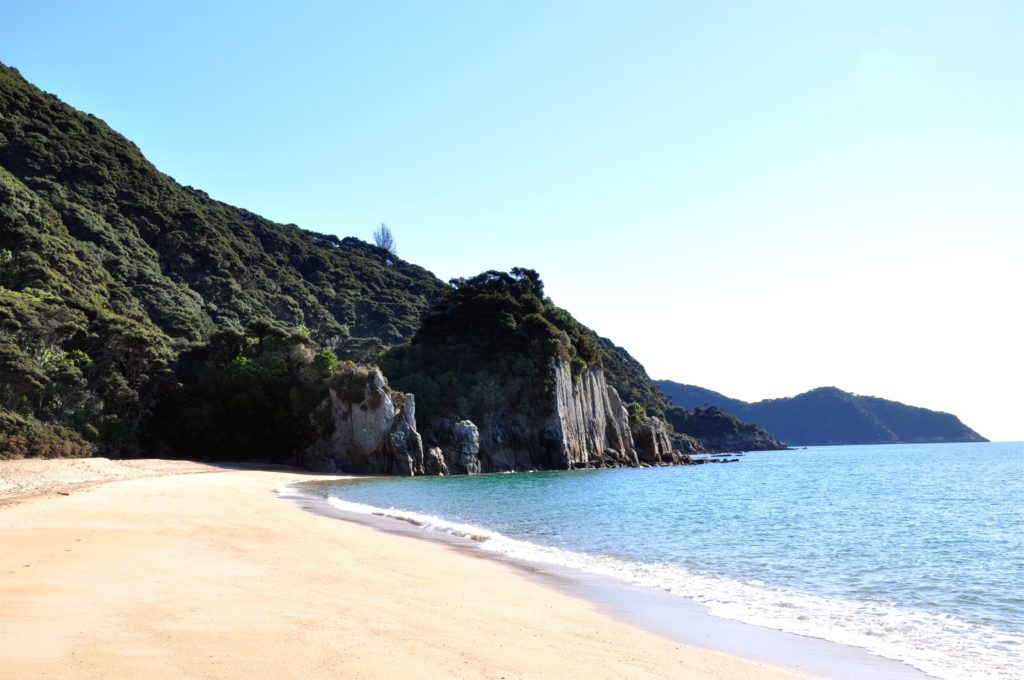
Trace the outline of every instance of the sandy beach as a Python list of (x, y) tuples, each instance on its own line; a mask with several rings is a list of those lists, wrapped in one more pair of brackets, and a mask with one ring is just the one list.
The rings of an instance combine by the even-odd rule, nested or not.
[(592, 605), (535, 582), (515, 568), (440, 545), (310, 513), (272, 493), (277, 486), (303, 477), (302, 473), (220, 469), (190, 463), (90, 461), (0, 461), (6, 503), (0, 513), (0, 678), (267, 678), (271, 677), (402, 678), (790, 678), (803, 676), (722, 653), (681, 645), (610, 618)]

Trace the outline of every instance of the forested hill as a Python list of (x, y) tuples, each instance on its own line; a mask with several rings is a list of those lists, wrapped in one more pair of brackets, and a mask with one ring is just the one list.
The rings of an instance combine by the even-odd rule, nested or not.
[[(342, 362), (374, 363), (415, 336), (425, 315), (454, 290), (423, 268), (399, 259), (393, 252), (350, 237), (343, 239), (277, 223), (216, 200), (159, 172), (133, 144), (92, 115), (79, 112), (24, 80), (16, 70), (0, 64), (0, 455), (199, 455), (222, 458), (268, 457), (283, 460), (305, 440), (312, 405), (323, 399), (328, 383), (338, 377)], [(669, 405), (639, 363), (624, 350), (577, 324), (568, 314), (542, 301), (559, 324), (588, 340), (588, 361), (602, 364), (623, 399), (658, 415)], [(460, 388), (470, 394), (476, 388), (462, 371)]]
[(384, 347), (413, 337), (425, 312), (447, 286), (422, 267), (406, 263), (389, 252), (356, 239), (314, 234), (292, 225), (276, 224), (250, 212), (220, 202), (157, 171), (136, 146), (95, 117), (77, 111), (26, 82), (16, 70), (0, 64), (0, 433), (21, 433), (20, 446), (44, 453), (78, 453), (104, 443), (120, 450), (135, 445), (134, 432), (174, 378), (167, 369), (181, 351), (206, 345), (216, 333), (234, 333), (242, 338), (257, 321), (265, 333), (299, 333), (312, 345), (335, 349), (342, 355), (367, 361)]
[(655, 382), (678, 407), (695, 408), (706, 405), (714, 406), (756, 423), (790, 445), (816, 445), (988, 441), (965, 425), (955, 416), (876, 397), (856, 395), (833, 387), (821, 387), (793, 397), (764, 400), (754, 403), (740, 401), (700, 387), (663, 380)]

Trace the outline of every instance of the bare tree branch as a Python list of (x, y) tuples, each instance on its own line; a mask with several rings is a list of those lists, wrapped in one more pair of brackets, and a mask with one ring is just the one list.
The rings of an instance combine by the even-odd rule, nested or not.
[(397, 251), (394, 237), (389, 227), (382, 221), (379, 226), (374, 232), (374, 240), (376, 245), (387, 250), (393, 255), (397, 256)]

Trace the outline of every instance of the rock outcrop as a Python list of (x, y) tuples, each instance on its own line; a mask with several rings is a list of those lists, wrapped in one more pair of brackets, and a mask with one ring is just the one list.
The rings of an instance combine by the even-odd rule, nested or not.
[(573, 377), (569, 364), (557, 360), (554, 365), (554, 398), (553, 409), (545, 425), (545, 433), (550, 449), (550, 467), (557, 469), (588, 467), (637, 466), (639, 461), (629, 423), (628, 413), (616, 390), (607, 384), (603, 370), (599, 368), (586, 368)]
[(454, 424), (453, 430), (453, 444), (445, 453), (445, 457), (448, 461), (448, 468), (459, 474), (480, 474), (482, 467), (479, 456), (480, 448), (480, 435), (477, 426), (469, 420), (462, 420)]
[(731, 433), (725, 433), (716, 435), (707, 435), (701, 438), (701, 443), (705, 452), (713, 453), (728, 452), (765, 451), (786, 449), (786, 445), (769, 434)]
[[(454, 474), (532, 470), (616, 467), (685, 463), (685, 454), (674, 451), (665, 423), (652, 417), (631, 430), (628, 411), (614, 388), (607, 384), (604, 372), (600, 367), (585, 368), (574, 375), (570, 363), (557, 360), (551, 365), (552, 389), (549, 401), (535, 405), (529, 413), (497, 411), (485, 413), (476, 424), (450, 417), (431, 424), (425, 431), (429, 446), (427, 459), (442, 452), (447, 468)], [(431, 474), (440, 467), (434, 462), (424, 464), (424, 473)], [(642, 441), (633, 443), (638, 434)]]
[(445, 460), (442, 449), (438, 447), (431, 447), (425, 451), (424, 458), (424, 474), (430, 476), (440, 476), (449, 474), (449, 469)]
[(638, 456), (642, 462), (650, 465), (669, 464), (679, 462), (679, 455), (675, 452), (668, 432), (664, 422), (654, 417), (647, 417), (644, 421), (633, 424), (632, 429), (633, 438), (635, 442)]
[[(341, 471), (365, 474), (390, 474), (407, 476), (424, 473), (424, 459), (422, 441), (415, 424), (415, 400), (412, 394), (401, 395), (390, 391), (381, 372), (375, 368), (369, 371), (360, 393), (357, 385), (344, 390), (332, 386), (327, 397), (312, 417), (320, 433), (320, 437), (300, 454), (300, 463), (311, 469), (329, 472)], [(359, 401), (352, 397), (356, 394), (360, 395)]]

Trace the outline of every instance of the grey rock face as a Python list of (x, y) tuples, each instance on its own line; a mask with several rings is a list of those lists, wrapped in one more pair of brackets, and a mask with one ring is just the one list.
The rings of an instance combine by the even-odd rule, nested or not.
[(607, 385), (603, 370), (599, 368), (585, 369), (576, 377), (572, 375), (569, 363), (557, 360), (554, 365), (555, 385), (553, 411), (546, 424), (547, 439), (552, 445), (550, 468), (563, 469), (582, 467), (628, 466), (639, 464), (629, 424), (628, 413), (615, 389)]
[(482, 469), (488, 472), (499, 472), (536, 469), (544, 464), (539, 457), (542, 450), (542, 436), (537, 431), (535, 419), (522, 413), (510, 414), (487, 414), (480, 423), (480, 453)]
[(375, 369), (370, 373), (360, 402), (356, 403), (343, 398), (332, 387), (328, 397), (313, 416), (314, 423), (318, 424), (321, 436), (299, 456), (305, 466), (315, 470), (404, 475), (422, 474), (423, 466), (422, 440), (415, 426), (415, 402), (411, 395), (406, 395), (404, 408), (398, 409), (379, 370)]
[(654, 465), (676, 463), (679, 456), (674, 450), (664, 422), (657, 418), (649, 417), (644, 422), (634, 424), (632, 432), (640, 460), (644, 463)]
[(430, 445), (424, 453), (423, 439), (417, 430), (415, 416), (416, 404), (413, 395), (391, 393), (382, 374), (376, 368), (368, 374), (358, 404), (352, 400), (352, 386), (333, 389), (313, 417), (321, 436), (303, 452), (301, 463), (312, 469), (370, 474), (419, 475), (470, 474), (516, 470), (638, 466), (681, 462), (685, 456), (674, 451), (665, 424), (654, 417), (630, 427), (628, 412), (615, 389), (608, 385), (602, 368), (588, 368), (573, 376), (569, 363), (555, 360), (552, 365), (554, 389), (549, 402), (534, 404), (529, 413), (492, 412), (484, 414), (478, 425), (466, 419), (443, 418), (426, 430)]
[(480, 447), (480, 435), (477, 426), (469, 420), (463, 420), (456, 423), (453, 428), (454, 444), (450, 453), (446, 456), (451, 462), (450, 467), (455, 473), (468, 474), (479, 474), (481, 470), (481, 462), (479, 457)]
[(424, 453), (424, 475), (439, 476), (449, 474), (449, 469), (446, 463), (442, 449), (438, 447), (431, 447)]

